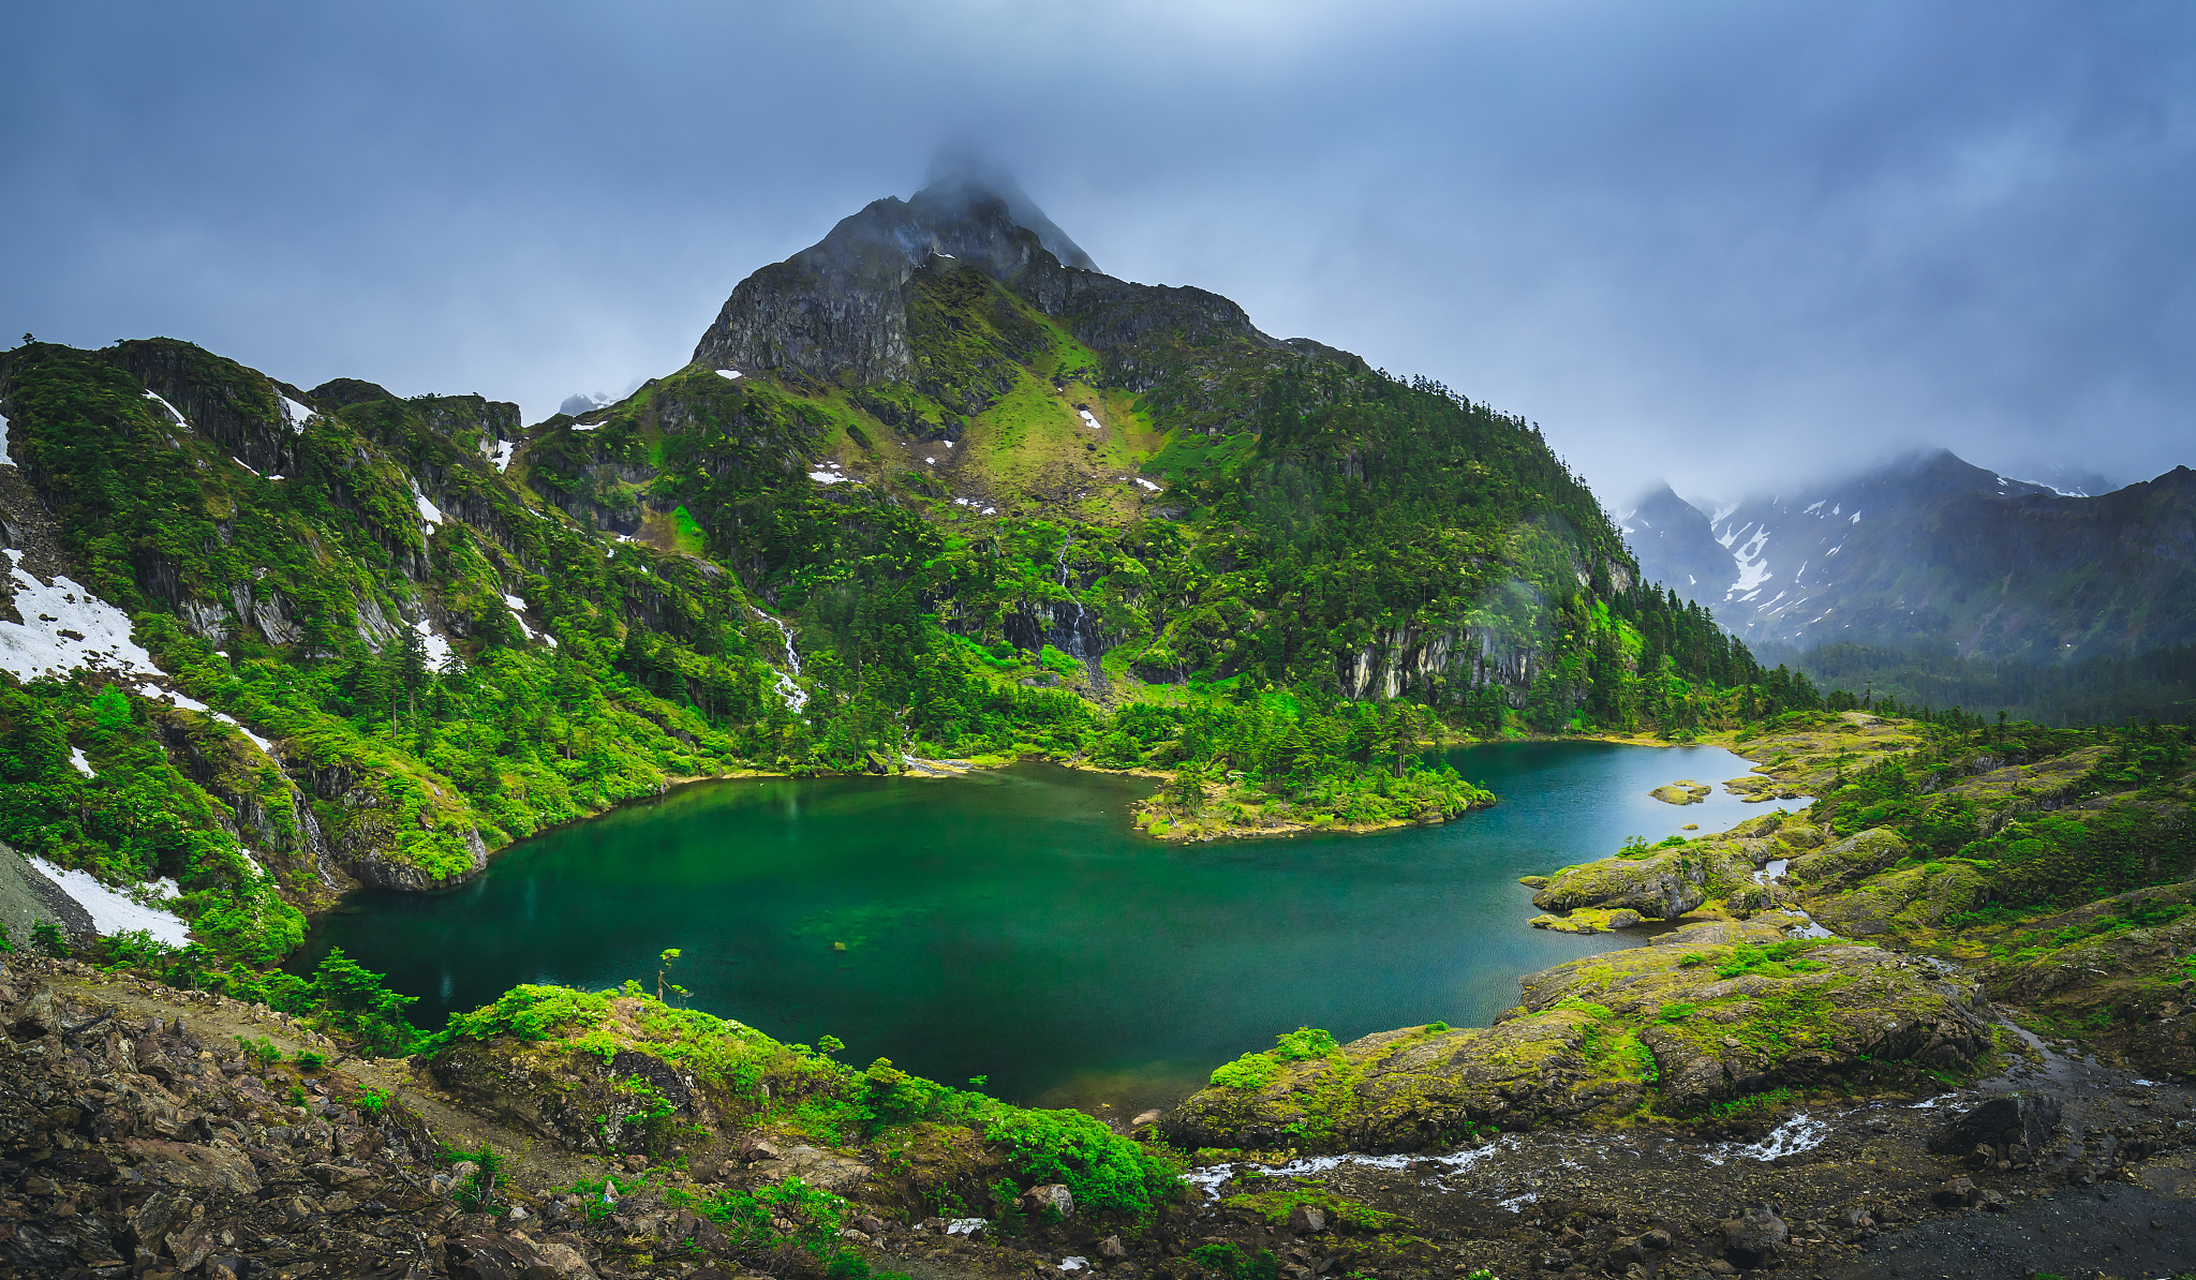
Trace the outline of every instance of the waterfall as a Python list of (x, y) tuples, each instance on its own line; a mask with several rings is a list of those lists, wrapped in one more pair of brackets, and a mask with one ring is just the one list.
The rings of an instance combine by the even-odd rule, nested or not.
[(793, 634), (783, 621), (757, 609), (758, 615), (778, 629), (783, 641), (787, 663), (791, 669), (791, 675), (775, 667), (771, 668), (776, 678), (776, 690), (796, 715), (804, 709), (808, 695), (795, 683), (801, 672), (799, 657), (793, 643)]
[(1067, 552), (1074, 542), (1071, 536), (1062, 545), (1058, 558), (1059, 584), (1074, 608), (1073, 620), (1070, 625), (1068, 650), (1071, 655), (1081, 657), (1075, 651), (1080, 641), (1080, 623), (1083, 616), (1083, 607), (1076, 599), (1069, 585), (1069, 570), (1067, 564)]

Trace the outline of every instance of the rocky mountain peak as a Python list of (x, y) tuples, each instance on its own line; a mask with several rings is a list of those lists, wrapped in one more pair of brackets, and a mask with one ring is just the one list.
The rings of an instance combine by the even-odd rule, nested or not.
[(738, 286), (696, 348), (694, 362), (740, 370), (793, 369), (812, 376), (876, 381), (902, 377), (912, 369), (903, 291), (914, 273), (942, 260), (970, 264), (1003, 282), (1033, 266), (1096, 271), (1091, 258), (1010, 181), (954, 173), (935, 181), (905, 201), (889, 196), (840, 221), (822, 241), (780, 263), (760, 269)]

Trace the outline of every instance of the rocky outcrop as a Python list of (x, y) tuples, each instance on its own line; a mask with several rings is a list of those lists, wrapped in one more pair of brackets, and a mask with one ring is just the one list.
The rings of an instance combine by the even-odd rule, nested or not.
[(1580, 866), (1567, 867), (1550, 877), (1534, 877), (1534, 904), (1544, 911), (1560, 913), (1628, 911), (1649, 919), (1674, 919), (1751, 885), (1754, 870), (1774, 859), (1789, 858), (1820, 840), (1814, 828), (1802, 820), (1777, 812), (1740, 823), (1729, 830), (1676, 844), (1633, 849)]
[[(415, 1116), (359, 1107), (356, 1082), (326, 1071), (302, 1071), (249, 1058), (235, 1039), (210, 1034), (191, 1024), (77, 997), (48, 979), (77, 972), (70, 966), (17, 958), (0, 969), (0, 1157), (19, 1182), (0, 1208), (0, 1268), (15, 1276), (163, 1272), (234, 1278), (312, 1266), (331, 1274), (369, 1274), (416, 1264), (418, 1274), (447, 1273), (448, 1261), (426, 1235), (457, 1218), (457, 1209), (438, 1193), (440, 1145)], [(283, 1038), (330, 1057), (335, 1045), (308, 1033)], [(393, 1237), (385, 1225), (392, 1213), (416, 1216), (416, 1230)], [(592, 1276), (575, 1251), (558, 1277)]]
[(1811, 892), (1835, 890), (1893, 866), (1911, 852), (1910, 845), (1895, 832), (1887, 828), (1872, 828), (1793, 860), (1787, 874)]
[(1713, 1103), (1785, 1086), (1896, 1087), (1969, 1067), (1991, 1044), (1981, 989), (1943, 978), (1927, 967), (1870, 946), (1827, 945), (1779, 954), (1780, 928), (1710, 924), (1660, 945), (1608, 953), (1525, 977), (1519, 1009), (1487, 1029), (1424, 1027), (1379, 1033), (1301, 1061), (1255, 1054), (1216, 1074), (1217, 1080), (1160, 1121), (1161, 1130), (1181, 1146), (1390, 1150), (1420, 1150), (1482, 1125), (1524, 1130), (1547, 1122), (1614, 1121), (1649, 1103), (1663, 1114), (1699, 1113)]

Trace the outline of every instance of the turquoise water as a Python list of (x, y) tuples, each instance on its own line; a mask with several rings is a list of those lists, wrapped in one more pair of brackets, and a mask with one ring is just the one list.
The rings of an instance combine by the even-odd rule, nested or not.
[(1621, 936), (1571, 937), (1529, 929), (1530, 893), (1515, 878), (1612, 853), (1627, 835), (1660, 838), (1693, 821), (1712, 831), (1757, 811), (1720, 792), (1706, 804), (1673, 808), (1645, 793), (1677, 777), (1713, 782), (1743, 774), (1748, 762), (1719, 749), (1530, 742), (1459, 749), (1450, 759), (1503, 803), (1445, 826), (1382, 833), (1165, 846), (1133, 831), (1127, 809), (1147, 782), (1035, 764), (952, 779), (758, 779), (697, 784), (512, 847), (477, 882), (443, 895), (367, 894), (318, 930), (306, 963), (334, 944), (420, 1000), (413, 1020), (430, 1027), (523, 981), (602, 987), (653, 975), (663, 948), (684, 950), (673, 975), (699, 1007), (798, 1043), (836, 1034), (857, 1066), (879, 1057), (948, 1083), (986, 1076), (989, 1090), (1016, 1101), (1129, 1108), (1175, 1101), (1216, 1065), (1302, 1024), (1327, 1028), (1340, 1038), (1437, 1019), (1478, 1026), (1515, 1001), (1517, 975), (1621, 944)]

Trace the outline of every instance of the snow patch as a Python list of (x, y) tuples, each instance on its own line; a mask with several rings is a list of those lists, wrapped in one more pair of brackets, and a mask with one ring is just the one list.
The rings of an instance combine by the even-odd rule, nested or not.
[(82, 667), (106, 668), (127, 673), (158, 674), (150, 654), (132, 641), (129, 617), (66, 576), (57, 576), (49, 587), (19, 565), (23, 552), (10, 549), (10, 572), (15, 583), (14, 607), (24, 623), (0, 622), (0, 668), (25, 681)]
[[(528, 606), (520, 596), (504, 592), (501, 597), (527, 640), (531, 642), (538, 640), (546, 641), (552, 648), (556, 646), (556, 639), (545, 632), (537, 632), (529, 627), (523, 616)], [(643, 565), (643, 572), (647, 571)]]
[(179, 708), (210, 715), (213, 711), (208, 705), (181, 692), (163, 689), (156, 685), (142, 682), (134, 689), (140, 696), (153, 701), (164, 701)]
[(507, 472), (515, 452), (516, 442), (508, 440), (499, 440), (494, 442), (492, 448), (489, 441), (484, 439), (481, 446), (481, 450), (485, 458), (500, 472)]
[(1162, 489), (1160, 485), (1142, 477), (1136, 477), (1135, 483), (1151, 491), (1156, 492)]
[(988, 1227), (988, 1220), (980, 1217), (972, 1217), (952, 1220), (946, 1224), (945, 1232), (948, 1236), (957, 1235), (973, 1236)]
[(1072, 1273), (1084, 1270), (1090, 1266), (1087, 1257), (1070, 1255), (1061, 1259), (1057, 1266), (1062, 1272)]
[(96, 772), (89, 762), (88, 758), (80, 747), (71, 747), (70, 764), (83, 776), (89, 778), (97, 776)]
[(431, 536), (446, 519), (443, 512), (424, 494), (416, 479), (411, 479), (409, 483), (415, 498), (416, 507), (426, 529), (426, 535)]
[(248, 739), (264, 754), (273, 759), (275, 749), (270, 741), (260, 736), (226, 713), (214, 711), (207, 713), (214, 719), (226, 724), (235, 729)]
[(1731, 548), (1738, 576), (1727, 592), (1727, 596), (1737, 597), (1755, 590), (1771, 578), (1767, 558), (1762, 554), (1771, 534), (1765, 526), (1748, 525), (1754, 532), (1746, 542), (1735, 546), (1738, 536), (1747, 529), (1736, 530), (1719, 539), (1727, 548)]
[(306, 428), (307, 420), (316, 415), (316, 411), (284, 394), (279, 396), (285, 417), (294, 434), (302, 434)]
[(148, 390), (144, 393), (146, 398), (156, 402), (172, 419), (176, 423), (188, 429), (189, 423), (182, 413), (157, 393)]
[(1102, 430), (1102, 425), (1092, 412), (1087, 409), (1078, 409), (1078, 414), (1092, 430)]
[(0, 415), (0, 465), (12, 465), (8, 456), (8, 420), (5, 415)]
[[(86, 871), (63, 869), (38, 857), (26, 859), (88, 913), (98, 933), (110, 937), (126, 931), (142, 930), (161, 942), (178, 947), (189, 945), (188, 924), (171, 911), (145, 906), (101, 883)], [(170, 901), (179, 895), (178, 885), (170, 878), (152, 882)]]
[(431, 671), (440, 672), (447, 670), (453, 658), (453, 650), (445, 637), (434, 632), (427, 617), (423, 616), (411, 624), (414, 632), (420, 638), (426, 658), (426, 664)]
[(721, 368), (714, 371), (720, 376), (730, 380), (735, 380), (740, 379), (743, 375), (740, 371), (727, 368)]
[(832, 484), (845, 482), (850, 478), (830, 471), (818, 470), (810, 470), (807, 474), (810, 479), (820, 484)]

